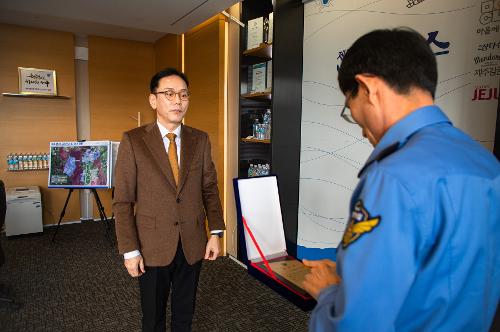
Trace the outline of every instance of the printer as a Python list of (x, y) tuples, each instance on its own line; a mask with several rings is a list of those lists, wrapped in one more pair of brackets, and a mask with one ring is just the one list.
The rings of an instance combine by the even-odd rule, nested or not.
[(6, 235), (9, 236), (43, 232), (42, 211), (42, 204), (40, 190), (38, 186), (30, 186), (26, 187), (15, 187), (6, 189), (6, 195), (7, 207), (5, 223), (5, 227)]

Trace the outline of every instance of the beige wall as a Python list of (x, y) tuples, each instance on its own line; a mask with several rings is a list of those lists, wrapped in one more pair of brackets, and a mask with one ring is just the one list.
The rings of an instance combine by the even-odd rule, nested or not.
[[(48, 170), (12, 172), (7, 171), (6, 157), (9, 153), (48, 152), (50, 141), (72, 141), (76, 139), (75, 75), (74, 70), (74, 44), (73, 35), (69, 33), (0, 24), (0, 49), (2, 53), (0, 57), (0, 92), (18, 93), (18, 73), (17, 66), (56, 70), (58, 91), (60, 95), (70, 96), (70, 99), (27, 98), (0, 96), (0, 178), (5, 182), (7, 187), (37, 185), (41, 187), (43, 206), (43, 218), (44, 224), (56, 224), (67, 195), (67, 191), (62, 189), (47, 189), (48, 175)], [(79, 220), (80, 214), (78, 190), (72, 196), (66, 212), (65, 220)]]

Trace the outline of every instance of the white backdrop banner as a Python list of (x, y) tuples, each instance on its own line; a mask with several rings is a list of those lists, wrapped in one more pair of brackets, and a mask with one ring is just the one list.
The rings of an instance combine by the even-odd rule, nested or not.
[(436, 102), (456, 125), (492, 151), (494, 141), (500, 72), (500, 0), (483, 1), (479, 0), (318, 0), (304, 4), (303, 98), (302, 102), (300, 192), (298, 226), (298, 258), (333, 258), (344, 231), (348, 215), (349, 199), (358, 181), (357, 174), (372, 150), (368, 141), (362, 137), (360, 127), (347, 123), (339, 116), (344, 103), (344, 98), (338, 86), (337, 71), (346, 51), (357, 38), (371, 30), (405, 26), (413, 28), (426, 38), (437, 57), (439, 81), (436, 93)]

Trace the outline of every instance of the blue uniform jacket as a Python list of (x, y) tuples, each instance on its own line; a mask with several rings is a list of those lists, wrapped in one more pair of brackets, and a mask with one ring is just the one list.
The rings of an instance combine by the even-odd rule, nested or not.
[(338, 285), (332, 286), (322, 291), (311, 317), (310, 331), (487, 331), (492, 321), (500, 294), (500, 164), (493, 155), (453, 125), (436, 105), (416, 110), (398, 122), (387, 131), (360, 172), (360, 181), (352, 196), (350, 207), (351, 217), (337, 255), (337, 270), (343, 281)]

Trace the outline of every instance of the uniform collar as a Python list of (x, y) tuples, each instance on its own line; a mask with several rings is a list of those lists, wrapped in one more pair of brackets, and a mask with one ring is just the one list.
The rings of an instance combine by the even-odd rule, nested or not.
[[(157, 124), (160, 131), (161, 137), (165, 137), (171, 131), (168, 131), (157, 119)], [(173, 132), (176, 136), (180, 138), (182, 126), (182, 124), (176, 128)]]
[(417, 109), (406, 116), (389, 128), (371, 154), (364, 166), (359, 173), (358, 176), (359, 178), (368, 165), (375, 161), (380, 160), (392, 153), (405, 144), (407, 141), (414, 133), (427, 126), (443, 122), (452, 123), (449, 119), (441, 110), (438, 106), (433, 105), (431, 106), (427, 106)]

